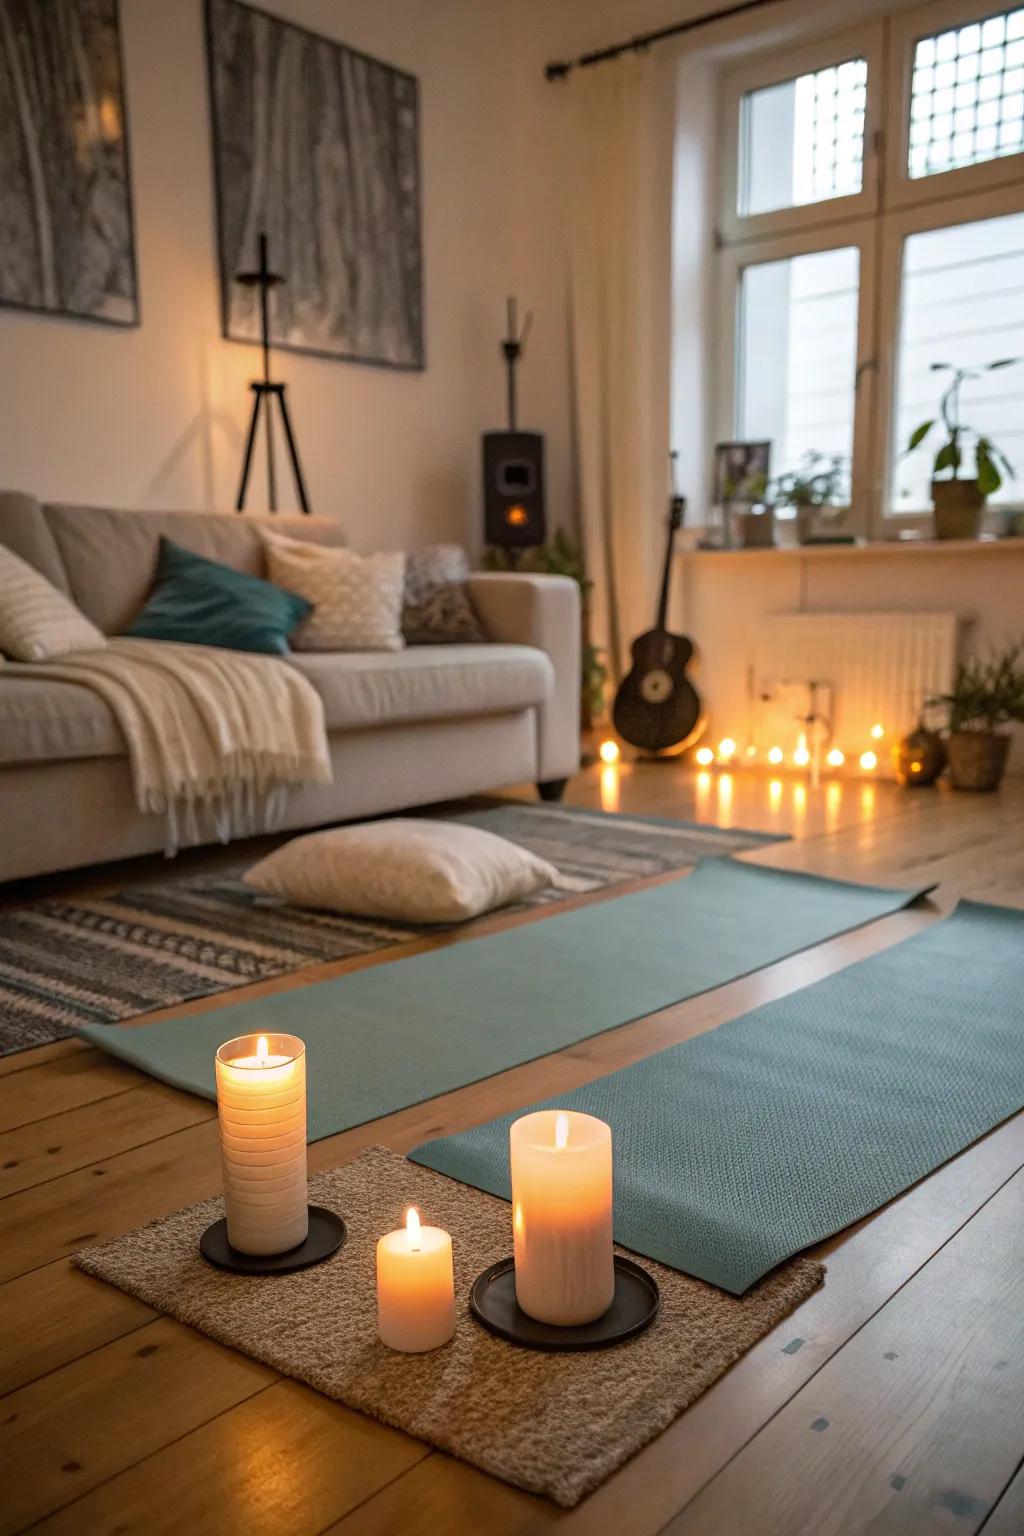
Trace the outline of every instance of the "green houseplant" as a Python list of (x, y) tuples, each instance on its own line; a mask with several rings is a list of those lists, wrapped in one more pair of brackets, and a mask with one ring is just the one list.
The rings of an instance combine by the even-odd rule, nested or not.
[[(961, 390), (966, 381), (979, 379), (983, 373), (1005, 369), (1019, 362), (1020, 358), (1002, 358), (985, 365), (979, 370), (943, 362), (931, 363), (931, 371), (952, 375), (940, 399), (939, 416), (921, 422), (911, 435), (905, 452), (910, 453), (922, 445), (937, 426), (943, 438), (934, 457), (931, 487), (937, 538), (977, 538), (986, 499), (1001, 486), (1005, 477), (1014, 478), (1015, 471), (1005, 455), (990, 438), (964, 423), (961, 414)], [(973, 442), (975, 476), (961, 476), (966, 448)]]
[(847, 479), (844, 459), (837, 455), (830, 455), (811, 450), (804, 455), (797, 469), (778, 476), (771, 484), (771, 499), (775, 508), (790, 506), (796, 513), (799, 540), (803, 543), (811, 536), (815, 523), (819, 518), (825, 521), (842, 516)]
[(1024, 642), (1023, 638), (999, 653), (994, 651), (987, 660), (969, 658), (958, 666), (952, 692), (928, 701), (948, 708), (948, 751), (951, 780), (955, 788), (971, 790), (992, 790), (998, 787), (1005, 771), (1011, 736), (1001, 727), (1024, 722)]
[(605, 706), (605, 689), (608, 673), (598, 648), (589, 643), (587, 625), (588, 598), (593, 584), (586, 575), (581, 553), (573, 540), (564, 530), (559, 528), (548, 543), (525, 550), (514, 565), (509, 550), (489, 545), (484, 552), (484, 565), (487, 570), (507, 571), (514, 568), (564, 576), (576, 581), (580, 589), (583, 624), (581, 655), (581, 715), (583, 728), (588, 729), (603, 715)]

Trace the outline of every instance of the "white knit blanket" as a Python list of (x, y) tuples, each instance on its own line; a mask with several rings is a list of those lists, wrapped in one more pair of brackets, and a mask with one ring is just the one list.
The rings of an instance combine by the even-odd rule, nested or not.
[(112, 638), (103, 649), (70, 654), (50, 661), (11, 664), (19, 675), (50, 678), (91, 688), (109, 704), (127, 742), (137, 805), (142, 812), (165, 814), (167, 823), (166, 852), (171, 855), (185, 842), (202, 842), (214, 835), (224, 841), (273, 829), (289, 791), (303, 784), (330, 783), (332, 778), (322, 703), (314, 688), (297, 670), (275, 657), (147, 639)]

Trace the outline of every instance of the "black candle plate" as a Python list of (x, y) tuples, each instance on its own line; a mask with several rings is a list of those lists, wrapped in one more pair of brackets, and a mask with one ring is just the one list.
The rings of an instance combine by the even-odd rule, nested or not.
[(317, 1264), (332, 1256), (345, 1242), (347, 1230), (342, 1218), (330, 1210), (310, 1204), (308, 1235), (304, 1242), (286, 1252), (270, 1255), (249, 1255), (235, 1249), (228, 1243), (226, 1218), (217, 1221), (204, 1232), (200, 1240), (200, 1250), (204, 1258), (214, 1266), (237, 1274), (252, 1275), (270, 1275), (291, 1273)]
[(627, 1340), (646, 1329), (656, 1317), (660, 1303), (658, 1286), (650, 1274), (631, 1260), (616, 1255), (614, 1260), (615, 1274), (615, 1294), (611, 1306), (602, 1316), (590, 1323), (574, 1326), (557, 1326), (536, 1320), (521, 1310), (516, 1301), (514, 1262), (510, 1257), (488, 1267), (474, 1282), (470, 1295), (470, 1309), (476, 1320), (493, 1333), (516, 1345), (547, 1351), (575, 1351), (605, 1348)]

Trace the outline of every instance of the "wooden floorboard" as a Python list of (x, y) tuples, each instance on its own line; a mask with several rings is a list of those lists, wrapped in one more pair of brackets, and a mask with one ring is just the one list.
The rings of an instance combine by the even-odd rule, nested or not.
[(992, 1513), (982, 1528), (983, 1536), (1020, 1536), (1024, 1529), (1024, 1461), (1019, 1466), (1014, 1477), (1002, 1494)]
[[(753, 1536), (776, 1531), (979, 1531), (1010, 1536), (1024, 1501), (1024, 1405), (1020, 1404), (1019, 1327), (1007, 1318), (1014, 1292), (1010, 1259), (1024, 1160), (1024, 1115), (1012, 1119), (905, 1194), (819, 1249), (830, 1269), (824, 1287), (576, 1511), (562, 1512), (282, 1379), (71, 1268), (67, 1255), (218, 1190), (218, 1142), (210, 1105), (152, 1081), (74, 1040), (0, 1060), (0, 1163), (0, 1258), (0, 1465), (21, 1470), (0, 1498), (0, 1528), (85, 1532), (249, 1531), (298, 1535), (464, 1531), (494, 1536), (545, 1529), (651, 1536), (664, 1528)], [(310, 1168), (330, 1167), (376, 1142), (401, 1150), (596, 1077), (817, 979), (939, 921), (961, 895), (1024, 906), (1024, 784), (989, 798), (867, 784), (813, 792), (798, 783), (688, 774), (676, 766), (626, 766), (620, 773), (583, 773), (570, 789), (575, 802), (659, 815), (795, 833), (794, 839), (744, 854), (752, 861), (889, 885), (939, 880), (935, 900), (660, 1013), (310, 1147)], [(895, 1329), (915, 1369), (874, 1374), (873, 1339)], [(344, 961), (238, 991), (233, 1001), (340, 972)], [(914, 1476), (881, 1498), (879, 1469), (901, 1449)], [(1008, 1344), (990, 1390), (983, 1362), (997, 1332)], [(857, 1429), (847, 1458), (833, 1427), (848, 1420)], [(127, 882), (124, 870), (98, 877), (107, 890)], [(805, 1429), (806, 1404), (830, 1429)], [(954, 1328), (961, 1290), (972, 1314)], [(826, 1523), (838, 1497), (846, 1524)], [(940, 1488), (939, 1463), (956, 1470)], [(509, 925), (495, 917), (477, 934)], [(436, 942), (472, 942), (465, 932)], [(785, 1456), (801, 1470), (786, 1477)]]
[[(136, 1531), (151, 1536), (180, 1536), (183, 1532), (225, 1536), (301, 1536), (328, 1528), (430, 1455), (427, 1447), (292, 1382), (279, 1380), (104, 1483), (36, 1528), (53, 1536), (80, 1536), (84, 1532)], [(157, 1485), (178, 1490), (174, 1501), (154, 1501), (153, 1490)]]
[(664, 1536), (720, 1536), (723, 1531), (756, 1529), (760, 1536), (785, 1536), (812, 1529), (821, 1536), (868, 1530), (880, 1536), (949, 1531), (978, 1532), (1019, 1463), (1024, 1432), (1024, 1171), (1009, 1181), (786, 1406), (668, 1527)]

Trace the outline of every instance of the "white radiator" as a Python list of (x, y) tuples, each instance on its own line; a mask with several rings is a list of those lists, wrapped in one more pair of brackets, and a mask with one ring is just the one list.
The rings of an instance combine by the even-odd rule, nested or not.
[[(915, 724), (923, 701), (931, 695), (948, 691), (952, 684), (957, 657), (958, 619), (954, 612), (838, 612), (782, 613), (765, 615), (757, 631), (752, 672), (753, 736), (759, 749), (778, 743), (788, 754), (801, 728), (800, 715), (811, 712), (816, 687), (817, 709), (831, 725), (831, 741), (850, 756), (875, 745), (881, 771), (888, 771), (890, 745)], [(881, 723), (886, 734), (880, 745), (871, 740), (872, 727)]]

